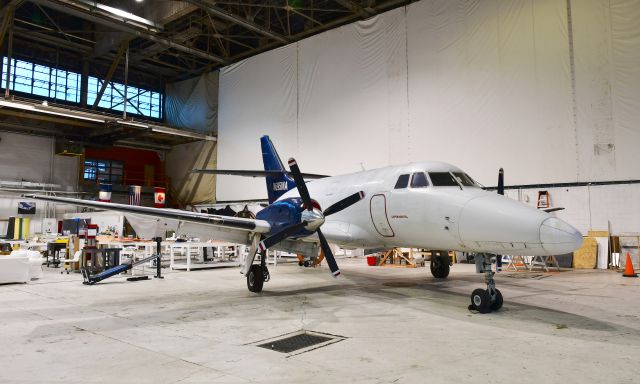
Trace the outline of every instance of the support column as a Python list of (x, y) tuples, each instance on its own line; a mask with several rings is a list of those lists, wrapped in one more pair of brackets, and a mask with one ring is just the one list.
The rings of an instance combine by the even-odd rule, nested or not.
[(126, 112), (128, 100), (128, 77), (129, 55), (129, 45), (127, 42), (127, 46), (125, 54), (124, 78), (124, 87), (123, 114), (123, 119), (125, 119), (126, 121), (127, 116), (127, 112)]
[(13, 18), (12, 16), (9, 27), (8, 45), (7, 62), (7, 73), (5, 87), (5, 96), (4, 94), (5, 99), (9, 98), (10, 92), (9, 93), (11, 75), (12, 75), (11, 67), (12, 61), (13, 37)]
[(89, 60), (85, 58), (82, 61), (81, 75), (80, 94), (80, 104), (82, 108), (87, 108), (88, 98), (88, 88), (89, 66)]

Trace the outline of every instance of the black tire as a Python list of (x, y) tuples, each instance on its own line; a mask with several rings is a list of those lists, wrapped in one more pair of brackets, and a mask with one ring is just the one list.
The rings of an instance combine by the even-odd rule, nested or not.
[(306, 259), (303, 263), (304, 267), (310, 267), (311, 265), (311, 263), (307, 260)]
[(471, 295), (471, 303), (470, 308), (474, 309), (483, 314), (491, 312), (491, 303), (490, 296), (489, 292), (485, 289), (475, 289)]
[(497, 288), (496, 290), (496, 295), (494, 300), (491, 304), (491, 310), (495, 311), (500, 309), (502, 307), (503, 303), (503, 297), (501, 293)]
[(264, 275), (262, 269), (260, 265), (255, 264), (251, 266), (247, 275), (247, 286), (250, 292), (258, 293), (262, 291), (264, 280)]
[(430, 269), (432, 274), (435, 278), (445, 278), (449, 275), (450, 271), (449, 256), (447, 255), (444, 256), (440, 255), (433, 255), (430, 265)]

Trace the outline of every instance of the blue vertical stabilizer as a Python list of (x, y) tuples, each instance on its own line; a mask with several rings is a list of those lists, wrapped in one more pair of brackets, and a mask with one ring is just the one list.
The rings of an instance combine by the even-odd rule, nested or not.
[(261, 137), (261, 143), (263, 162), (265, 171), (277, 171), (281, 172), (277, 175), (272, 176), (270, 175), (266, 177), (266, 183), (269, 203), (272, 203), (285, 193), (295, 187), (295, 183), (293, 179), (288, 176), (283, 164), (274, 146), (269, 137), (265, 135)]

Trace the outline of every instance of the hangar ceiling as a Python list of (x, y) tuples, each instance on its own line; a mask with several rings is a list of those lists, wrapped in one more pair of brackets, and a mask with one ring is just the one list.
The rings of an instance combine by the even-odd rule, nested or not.
[[(157, 118), (146, 119), (138, 109), (137, 117), (117, 114), (112, 110), (95, 110), (108, 82), (125, 84), (164, 94), (166, 84), (200, 75), (251, 56), (360, 19), (364, 19), (411, 2), (406, 0), (186, 0), (182, 1), (164, 0), (5, 0), (0, 2), (0, 46), (3, 56), (49, 67), (53, 71), (63, 70), (81, 74), (82, 80), (80, 102), (73, 105), (54, 99), (5, 91), (0, 104), (0, 130), (52, 137), (62, 141), (95, 146), (125, 145), (163, 150), (182, 143), (216, 139), (208, 134), (170, 127)], [(105, 80), (96, 100), (87, 102), (87, 79), (91, 77)]]
[(128, 42), (130, 53), (129, 66), (132, 76), (136, 76), (143, 83), (158, 86), (158, 77), (164, 82), (183, 79), (224, 66), (253, 55), (356, 20), (368, 18), (386, 10), (407, 4), (408, 0), (228, 0), (142, 1), (126, 0), (97, 2), (84, 0), (12, 0), (3, 2), (5, 22), (13, 15), (14, 51), (16, 55), (36, 58), (70, 69), (80, 70), (83, 62), (89, 62), (92, 72), (105, 74), (123, 42)]

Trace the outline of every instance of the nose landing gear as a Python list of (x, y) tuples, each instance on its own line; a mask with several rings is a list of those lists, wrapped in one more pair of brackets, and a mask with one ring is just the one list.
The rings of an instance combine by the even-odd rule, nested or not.
[(495, 257), (486, 254), (484, 255), (476, 255), (476, 258), (480, 258), (483, 260), (477, 260), (475, 261), (481, 265), (481, 272), (485, 274), (486, 289), (475, 289), (471, 295), (471, 303), (468, 308), (470, 310), (476, 310), (481, 313), (487, 313), (498, 310), (503, 306), (503, 298), (501, 293), (495, 286), (494, 276), (495, 272), (492, 271), (492, 261)]

